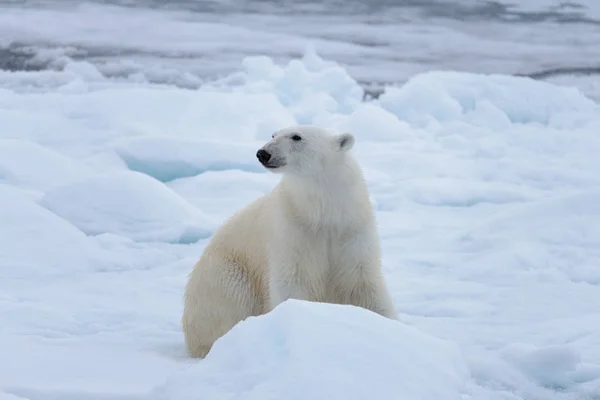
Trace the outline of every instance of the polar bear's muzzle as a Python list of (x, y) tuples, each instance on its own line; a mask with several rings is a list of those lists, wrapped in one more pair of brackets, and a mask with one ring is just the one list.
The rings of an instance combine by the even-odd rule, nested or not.
[(256, 155), (258, 160), (263, 166), (270, 169), (274, 169), (282, 167), (285, 164), (282, 159), (277, 157), (273, 157), (272, 154), (263, 148), (259, 149)]

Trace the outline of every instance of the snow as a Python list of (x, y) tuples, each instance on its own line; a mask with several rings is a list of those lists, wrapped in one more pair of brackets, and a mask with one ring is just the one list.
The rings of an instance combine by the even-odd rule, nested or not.
[[(95, 73), (95, 65), (78, 63), (63, 71), (3, 73), (0, 99), (0, 321), (0, 399), (146, 399), (391, 398), (401, 393), (410, 399), (528, 399), (589, 400), (600, 398), (600, 157), (600, 106), (576, 89), (517, 77), (437, 71), (414, 75), (404, 86), (389, 88), (379, 100), (363, 103), (358, 85), (342, 66), (309, 51), (301, 58), (282, 64), (267, 57), (245, 58), (241, 71), (195, 90), (143, 81), (117, 81)], [(180, 323), (183, 289), (188, 275), (216, 227), (237, 210), (274, 187), (279, 177), (258, 167), (254, 153), (275, 129), (297, 123), (312, 123), (357, 135), (354, 152), (365, 172), (379, 224), (385, 277), (401, 318), (393, 322), (356, 307), (289, 301), (267, 315), (247, 319), (219, 340), (205, 360), (190, 359), (186, 354)]]
[(114, 233), (138, 241), (187, 242), (195, 242), (210, 235), (211, 231), (209, 220), (196, 209), (162, 183), (144, 174), (127, 171), (121, 171), (96, 176), (48, 191), (41, 200), (40, 204), (72, 224), (87, 235), (92, 236), (104, 233)]
[[(369, 311), (355, 307), (326, 304), (315, 304), (290, 299), (262, 318), (251, 317), (234, 327), (229, 334), (217, 341), (206, 360), (170, 378), (165, 383), (157, 387), (152, 398), (177, 400), (210, 398), (217, 400), (234, 398), (287, 399), (348, 399), (351, 392), (351, 398), (385, 398), (392, 393), (401, 393), (408, 398), (423, 399), (461, 399), (468, 379), (468, 372), (457, 345), (424, 333), (413, 327), (383, 318)], [(230, 371), (225, 378), (220, 371)], [(436, 385), (428, 385), (426, 381), (435, 381)], [(317, 365), (320, 370), (325, 372), (314, 372)], [(313, 388), (321, 388), (316, 394)]]
[[(18, 190), (2, 185), (0, 189), (0, 208), (2, 212), (0, 216), (0, 241), (2, 245), (0, 249), (0, 275), (6, 283), (14, 279), (29, 279), (37, 274), (41, 278), (49, 274), (65, 275), (81, 272), (95, 259), (98, 251), (96, 244), (89, 240), (87, 236), (66, 221), (36, 203), (23, 193)], [(11, 291), (3, 287), (2, 293), (10, 297)], [(65, 251), (69, 246), (78, 249), (72, 253)]]
[[(44, 147), (34, 142), (25, 140), (0, 139), (0, 182), (27, 189), (44, 191), (67, 182), (79, 179), (87, 173), (92, 173), (87, 167), (79, 165), (76, 161)], [(30, 162), (36, 160), (35, 164)]]
[[(476, 76), (455, 72), (432, 72), (419, 75), (400, 88), (392, 88), (380, 97), (382, 107), (393, 112), (401, 119), (416, 122), (423, 118), (431, 118), (439, 122), (445, 122), (463, 119), (465, 114), (486, 112), (498, 118), (503, 117), (502, 122), (517, 124), (530, 123), (549, 124), (553, 117), (571, 112), (593, 111), (597, 106), (593, 101), (582, 96), (579, 90), (571, 87), (555, 87), (534, 79), (497, 75), (486, 76), (482, 75)], [(519, 91), (507, 89), (519, 86)]]

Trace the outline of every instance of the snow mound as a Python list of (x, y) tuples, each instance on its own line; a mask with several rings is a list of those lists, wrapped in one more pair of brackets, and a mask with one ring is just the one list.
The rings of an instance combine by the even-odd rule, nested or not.
[(311, 123), (316, 116), (336, 112), (344, 114), (349, 112), (362, 103), (363, 89), (348, 73), (345, 69), (335, 62), (326, 61), (319, 57), (313, 49), (307, 47), (302, 59), (290, 60), (286, 66), (278, 66), (271, 58), (264, 56), (245, 57), (242, 63), (245, 71), (227, 78), (222, 83), (230, 83), (235, 82), (243, 84), (243, 91), (253, 93), (274, 93), (281, 104), (292, 113), (298, 124), (304, 124)]
[(0, 185), (0, 244), (0, 277), (4, 279), (27, 276), (32, 273), (36, 276), (51, 274), (67, 275), (84, 270), (92, 262), (97, 259), (99, 249), (79, 230), (64, 220), (29, 199), (16, 190)]
[(13, 185), (30, 189), (43, 190), (79, 179), (87, 173), (91, 173), (90, 169), (83, 164), (48, 149), (36, 143), (22, 140), (0, 139), (0, 180)]
[(266, 315), (250, 318), (240, 323), (216, 342), (207, 357), (190, 368), (174, 375), (155, 390), (153, 400), (233, 399), (261, 400), (276, 399), (340, 399), (348, 400), (389, 398), (393, 393), (401, 393), (403, 398), (414, 400), (461, 400), (468, 374), (458, 349), (454, 344), (438, 339), (400, 322), (389, 320), (359, 307), (288, 300)]
[(244, 143), (201, 140), (178, 139), (166, 137), (141, 137), (127, 140), (117, 146), (116, 151), (126, 164), (129, 169), (146, 174), (162, 182), (166, 182), (181, 178), (194, 176), (207, 171), (222, 171), (230, 169), (237, 169), (247, 171), (260, 171), (264, 170), (257, 161), (255, 154), (260, 146)]
[(118, 171), (96, 176), (48, 191), (41, 201), (42, 205), (73, 224), (90, 236), (105, 233), (112, 233), (122, 235), (137, 241), (161, 241), (173, 243), (190, 243), (209, 236), (212, 230), (212, 223), (191, 205), (159, 181), (141, 173), (128, 171)]
[(381, 106), (397, 115), (401, 119), (417, 124), (426, 123), (432, 120), (443, 122), (475, 118), (483, 112), (485, 118), (479, 120), (485, 122), (489, 126), (490, 119), (498, 125), (504, 120), (502, 125), (506, 128), (512, 124), (538, 123), (546, 126), (557, 116), (574, 112), (592, 112), (598, 109), (598, 105), (586, 97), (576, 88), (555, 85), (523, 77), (475, 74), (455, 72), (440, 72), (436, 71), (417, 75), (400, 88), (389, 88), (379, 99)]

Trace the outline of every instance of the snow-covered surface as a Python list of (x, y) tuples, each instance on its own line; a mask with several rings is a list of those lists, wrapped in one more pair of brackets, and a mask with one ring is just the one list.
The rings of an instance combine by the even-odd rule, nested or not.
[[(600, 156), (600, 106), (573, 89), (516, 77), (439, 72), (416, 75), (403, 87), (391, 89), (376, 102), (361, 103), (359, 86), (344, 69), (309, 52), (304, 59), (281, 65), (263, 57), (244, 60), (244, 70), (219, 84), (197, 90), (104, 79), (90, 64), (76, 63), (52, 85), (28, 86), (22, 82), (51, 80), (57, 76), (44, 72), (4, 74), (1, 79), (18, 81), (18, 89), (0, 89), (0, 384), (0, 399), (174, 399), (359, 399), (370, 398), (520, 400), (600, 399)], [(379, 223), (384, 255), (384, 273), (402, 321), (395, 323), (354, 307), (288, 302), (269, 315), (248, 319), (224, 336), (205, 360), (192, 360), (186, 356), (180, 324), (183, 288), (190, 271), (215, 227), (240, 207), (272, 188), (279, 178), (257, 167), (253, 154), (275, 129), (294, 123), (313, 123), (357, 135), (355, 153), (365, 171)]]

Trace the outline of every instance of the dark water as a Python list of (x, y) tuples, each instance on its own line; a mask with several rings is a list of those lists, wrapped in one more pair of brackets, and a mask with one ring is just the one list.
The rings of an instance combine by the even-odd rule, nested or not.
[[(585, 24), (600, 25), (600, 19), (591, 14), (588, 5), (573, 1), (561, 1), (554, 4), (529, 10), (518, 7), (517, 4), (537, 3), (525, 0), (518, 2), (478, 1), (406, 0), (264, 0), (220, 1), (178, 0), (171, 1), (158, 0), (91, 0), (90, 3), (107, 4), (135, 8), (145, 8), (169, 10), (183, 10), (195, 13), (210, 13), (219, 14), (226, 13), (293, 14), (367, 16), (376, 16), (384, 19), (397, 20), (408, 14), (418, 15), (423, 18), (434, 17), (450, 18), (465, 21), (473, 20), (477, 21), (492, 20), (513, 23), (557, 22), (572, 24)], [(26, 2), (29, 7), (38, 6), (65, 6), (81, 3), (74, 0), (57, 1), (53, 2)], [(22, 5), (23, 1), (8, 1), (4, 4)]]
[(342, 63), (354, 77), (366, 86), (376, 86), (392, 82), (403, 82), (413, 74), (433, 69), (449, 69), (473, 72), (515, 74), (547, 79), (561, 75), (586, 77), (595, 81), (600, 71), (600, 0), (583, 2), (523, 1), (519, 7), (495, 1), (387, 0), (365, 1), (354, 0), (300, 1), (296, 0), (192, 1), (125, 0), (79, 1), (0, 1), (0, 69), (14, 71), (31, 71), (64, 68), (70, 59), (91, 62), (104, 76), (125, 79), (141, 74), (147, 81), (168, 83), (183, 87), (196, 88), (206, 81), (239, 69), (244, 55), (268, 55), (279, 63), (300, 56), (307, 41), (319, 41), (318, 52), (322, 57)]

